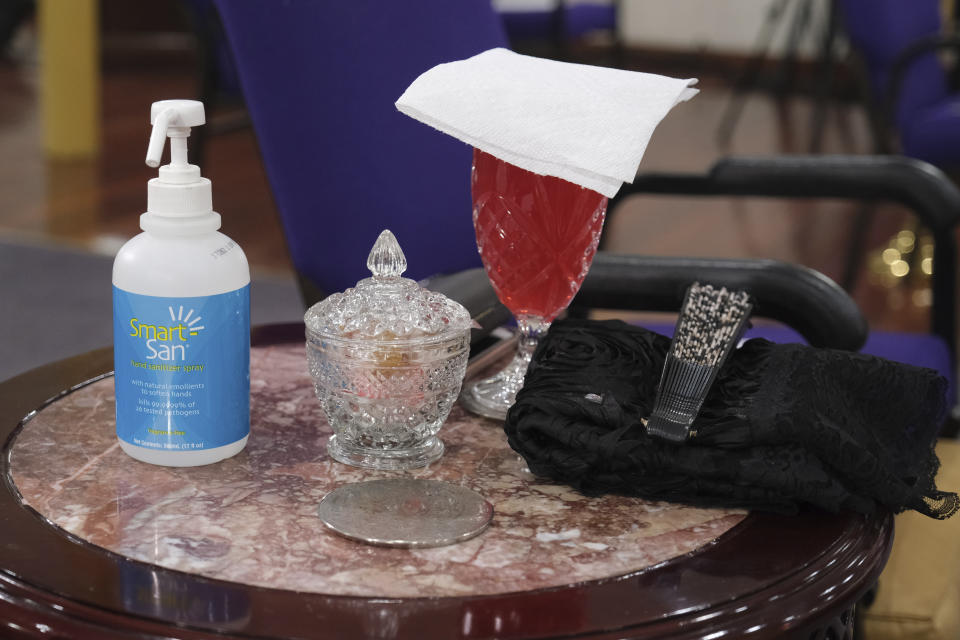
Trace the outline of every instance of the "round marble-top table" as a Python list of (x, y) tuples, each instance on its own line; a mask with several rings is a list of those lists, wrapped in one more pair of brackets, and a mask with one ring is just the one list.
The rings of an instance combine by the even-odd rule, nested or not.
[(348, 483), (399, 474), (356, 469), (329, 460), (324, 449), (329, 433), (307, 374), (300, 324), (256, 329), (251, 360), (251, 437), (244, 453), (214, 466), (184, 469), (157, 467), (131, 460), (119, 449), (114, 435), (112, 357), (107, 349), (38, 369), (0, 384), (0, 433), (4, 447), (0, 503), (0, 636), (117, 638), (176, 637), (386, 638), (699, 637), (814, 637), (829, 630), (839, 639), (850, 631), (853, 602), (877, 579), (892, 540), (892, 518), (810, 513), (790, 518), (686, 507), (623, 497), (587, 498), (562, 485), (534, 477), (507, 444), (499, 425), (455, 408), (440, 434), (448, 449), (440, 462), (406, 475), (452, 481), (480, 492), (494, 505), (494, 523), (477, 538), (449, 547), (415, 550), (376, 548), (341, 538), (324, 529), (316, 515), (317, 502), (330, 490)]

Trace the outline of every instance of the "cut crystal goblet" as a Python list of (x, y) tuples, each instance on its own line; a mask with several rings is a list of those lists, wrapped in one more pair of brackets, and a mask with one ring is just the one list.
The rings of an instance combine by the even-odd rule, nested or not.
[(559, 178), (532, 173), (474, 148), (471, 184), (474, 224), (478, 247), (485, 269), (498, 297), (516, 318), (519, 334), (517, 351), (512, 361), (494, 376), (465, 386), (461, 399), (469, 410), (492, 418), (503, 419), (522, 385), (525, 374), (538, 340), (558, 314), (565, 309), (579, 289), (596, 252), (607, 206), (607, 198), (596, 192)]

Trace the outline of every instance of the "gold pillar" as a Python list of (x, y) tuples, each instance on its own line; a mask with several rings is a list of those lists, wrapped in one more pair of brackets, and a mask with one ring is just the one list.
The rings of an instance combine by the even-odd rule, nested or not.
[(98, 0), (39, 0), (37, 12), (41, 52), (41, 90), (44, 148), (49, 158), (80, 158), (96, 156), (100, 146), (100, 72), (99, 55)]

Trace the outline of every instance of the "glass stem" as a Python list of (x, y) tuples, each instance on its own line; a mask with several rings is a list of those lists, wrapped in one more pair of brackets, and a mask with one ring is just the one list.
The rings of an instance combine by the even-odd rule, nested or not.
[(545, 321), (542, 317), (534, 315), (520, 315), (516, 317), (519, 331), (517, 354), (516, 360), (523, 362), (523, 368), (524, 372), (531, 359), (540, 339), (546, 332), (550, 326), (550, 322)]
[(468, 409), (481, 415), (501, 420), (505, 418), (508, 410), (514, 403), (518, 392), (523, 384), (526, 372), (540, 338), (551, 325), (541, 317), (533, 315), (520, 315), (516, 317), (519, 331), (517, 350), (508, 365), (491, 377), (471, 383), (465, 389), (463, 399)]

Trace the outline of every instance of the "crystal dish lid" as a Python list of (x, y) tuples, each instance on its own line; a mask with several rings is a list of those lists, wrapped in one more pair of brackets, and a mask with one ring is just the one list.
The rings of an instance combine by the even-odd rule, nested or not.
[(429, 338), (461, 332), (474, 326), (468, 311), (460, 304), (439, 293), (427, 290), (414, 281), (400, 276), (407, 268), (406, 259), (392, 231), (383, 230), (368, 256), (367, 265), (373, 276), (359, 281), (355, 287), (331, 295), (311, 307), (304, 318), (308, 334), (319, 337), (351, 339), (371, 339), (385, 341), (402, 341)]

